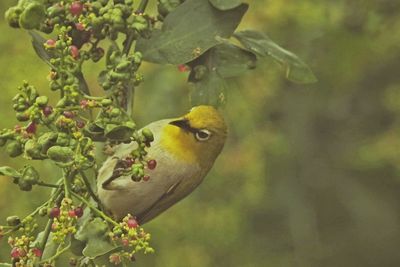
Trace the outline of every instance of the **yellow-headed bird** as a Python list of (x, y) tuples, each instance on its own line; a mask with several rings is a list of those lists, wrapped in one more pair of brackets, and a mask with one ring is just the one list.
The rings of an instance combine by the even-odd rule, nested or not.
[(227, 127), (220, 113), (214, 108), (210, 106), (198, 106), (191, 109), (189, 113), (179, 118), (162, 120), (151, 123), (145, 127), (151, 130), (154, 135), (154, 141), (148, 151), (148, 157), (156, 160), (158, 167), (152, 170), (147, 169), (145, 173), (151, 177), (148, 181), (133, 182), (129, 176), (122, 176), (117, 178), (110, 183), (104, 184), (113, 174), (114, 167), (120, 159), (126, 158), (137, 147), (137, 143), (121, 144), (114, 148), (115, 153), (107, 159), (99, 171), (98, 180), (98, 192), (100, 200), (106, 209), (119, 221), (128, 214), (134, 215), (141, 224), (152, 219), (191, 193), (202, 181), (213, 165), (224, 145), (227, 134)]

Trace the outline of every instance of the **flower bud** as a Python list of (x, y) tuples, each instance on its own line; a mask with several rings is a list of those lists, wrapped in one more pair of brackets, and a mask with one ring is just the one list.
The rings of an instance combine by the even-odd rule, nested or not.
[(10, 226), (16, 226), (20, 224), (21, 223), (21, 219), (20, 221), (19, 217), (14, 215), (15, 216), (10, 216), (6, 218), (7, 224)]
[(46, 106), (49, 100), (47, 96), (39, 96), (35, 101), (38, 106), (42, 107)]
[(42, 4), (35, 2), (28, 4), (24, 10), (23, 11), (19, 19), (19, 23), (22, 28), (30, 30), (32, 29), (39, 28), (40, 24), (44, 21), (45, 17), (46, 16), (44, 7)]
[(10, 157), (16, 157), (22, 154), (23, 151), (21, 145), (18, 141), (12, 141), (7, 145), (6, 150), (7, 152)]
[(150, 142), (154, 141), (154, 136), (150, 129), (146, 128), (145, 127), (142, 131), (142, 134), (145, 138), (145, 142)]
[(73, 150), (70, 148), (68, 147), (54, 146), (50, 148), (49, 148), (47, 152), (47, 156), (52, 160), (56, 162), (66, 163), (72, 161), (74, 154)]
[(19, 28), (19, 19), (21, 12), (22, 14), (22, 9), (19, 7), (12, 7), (8, 9), (5, 14), (6, 21), (8, 22), (9, 26), (13, 27), (14, 28)]

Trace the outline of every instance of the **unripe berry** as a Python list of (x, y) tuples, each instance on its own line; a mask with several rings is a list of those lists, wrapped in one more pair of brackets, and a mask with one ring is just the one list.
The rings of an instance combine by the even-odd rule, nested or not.
[(34, 248), (33, 247), (32, 252), (34, 255), (34, 256), (39, 257), (43, 256), (42, 255), (42, 251), (38, 248)]
[(46, 45), (49, 47), (53, 47), (52, 48), (56, 46), (56, 41), (53, 39), (49, 39), (46, 41)]
[(143, 175), (143, 181), (147, 181), (151, 178), (150, 177), (149, 175), (145, 175), (144, 177)]
[(68, 216), (72, 218), (75, 217), (76, 217), (76, 215), (75, 210), (69, 210), (68, 212)]

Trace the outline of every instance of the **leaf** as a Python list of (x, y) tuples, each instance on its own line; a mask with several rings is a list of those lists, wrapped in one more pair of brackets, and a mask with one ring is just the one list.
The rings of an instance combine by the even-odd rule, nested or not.
[(245, 48), (261, 57), (269, 56), (271, 57), (282, 66), (284, 67), (286, 74), (286, 78), (294, 82), (306, 84), (311, 83), (317, 82), (317, 79), (308, 65), (304, 62), (296, 55), (289, 51), (284, 49), (274, 42), (266, 35), (262, 33), (249, 30), (234, 33), (234, 37), (238, 39)]
[(43, 37), (37, 33), (33, 31), (29, 31), (29, 33), (32, 37), (32, 44), (35, 51), (37, 55), (53, 69), (55, 69), (54, 65), (50, 63), (50, 60), (52, 57), (49, 52), (45, 49), (44, 44), (47, 40)]
[(21, 175), (18, 171), (12, 168), (7, 166), (2, 166), (4, 167), (0, 167), (0, 175), (12, 177), (20, 177)]
[(82, 252), (83, 255), (92, 259), (105, 254), (117, 248), (117, 247), (111, 244), (109, 237), (107, 233), (108, 229), (108, 225), (99, 218), (95, 218), (94, 220), (88, 222), (81, 227), (75, 235), (76, 239), (81, 241), (86, 242), (86, 245)]
[(218, 75), (217, 71), (211, 71), (206, 73), (202, 79), (191, 83), (190, 101), (192, 106), (203, 105), (211, 105), (216, 107), (220, 106), (225, 103), (225, 94), (226, 84), (224, 79)]
[(243, 49), (237, 46), (227, 43), (213, 47), (210, 51), (210, 59), (212, 66), (222, 78), (231, 78), (239, 75), (250, 69), (255, 69), (257, 57), (254, 54)]
[(243, 2), (240, 0), (209, 0), (210, 3), (216, 8), (220, 10), (227, 10), (232, 9), (240, 5)]
[(139, 39), (135, 48), (142, 53), (144, 60), (161, 64), (182, 64), (193, 60), (201, 55), (209, 49), (219, 43), (218, 38), (229, 38), (237, 27), (248, 8), (248, 4), (243, 4), (233, 9), (226, 11), (220, 11), (215, 8), (206, 0), (187, 0), (168, 15), (165, 20), (162, 29), (154, 31), (150, 39)]

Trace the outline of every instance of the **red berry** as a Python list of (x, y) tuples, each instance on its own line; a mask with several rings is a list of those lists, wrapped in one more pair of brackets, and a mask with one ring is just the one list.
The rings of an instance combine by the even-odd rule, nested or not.
[(72, 218), (75, 217), (76, 217), (76, 215), (75, 210), (69, 210), (68, 212), (68, 216)]
[(55, 218), (60, 216), (60, 209), (57, 207), (53, 207), (50, 211), (49, 215), (51, 219), (52, 218)]
[(125, 238), (121, 240), (121, 241), (124, 246), (128, 246), (129, 244), (129, 240)]
[(143, 181), (147, 181), (151, 178), (150, 177), (149, 175), (145, 175), (144, 177), (143, 175)]
[(186, 72), (190, 70), (188, 66), (184, 64), (180, 64), (179, 66), (178, 64), (178, 70), (181, 72)]
[(56, 41), (52, 39), (48, 39), (46, 42), (46, 45), (50, 47), (55, 47), (56, 43)]
[(127, 166), (127, 167), (131, 167), (135, 161), (133, 158), (129, 157), (127, 157), (126, 159), (125, 157), (125, 162)]
[(137, 223), (136, 219), (132, 218), (130, 218), (127, 222), (128, 227), (130, 228), (134, 228), (138, 227), (138, 221)]
[(26, 127), (26, 132), (30, 134), (34, 134), (36, 132), (37, 128), (36, 123), (32, 122)]
[(70, 48), (70, 52), (72, 57), (75, 59), (79, 57), (79, 50), (77, 46), (73, 45), (71, 45)]
[(84, 99), (80, 101), (80, 104), (81, 108), (84, 108), (82, 109), (87, 108), (88, 104), (88, 100)]
[(70, 13), (75, 16), (80, 15), (82, 13), (83, 9), (83, 4), (78, 1), (76, 1), (72, 3), (70, 7)]
[(81, 121), (76, 121), (76, 126), (79, 128), (83, 128), (85, 126), (85, 122)]
[(82, 207), (76, 207), (75, 210), (75, 215), (79, 218), (83, 216), (84, 211)]
[(42, 110), (42, 111), (44, 115), (45, 116), (47, 117), (52, 114), (53, 110), (54, 109), (50, 106), (45, 106)]
[(12, 258), (19, 258), (20, 256), (20, 252), (19, 248), (15, 247), (13, 247), (10, 254)]
[(149, 160), (147, 163), (147, 165), (148, 169), (152, 170), (156, 168), (157, 164), (157, 161), (153, 159), (154, 160)]
[(84, 31), (85, 29), (84, 25), (81, 23), (77, 23), (76, 22), (75, 27), (78, 31)]
[(75, 114), (73, 112), (69, 111), (64, 111), (63, 114), (66, 118), (70, 118), (70, 119), (74, 117)]
[(42, 255), (42, 251), (38, 248), (34, 248), (33, 247), (32, 252), (36, 257), (41, 257)]

